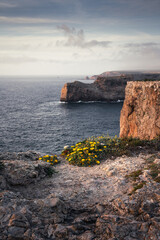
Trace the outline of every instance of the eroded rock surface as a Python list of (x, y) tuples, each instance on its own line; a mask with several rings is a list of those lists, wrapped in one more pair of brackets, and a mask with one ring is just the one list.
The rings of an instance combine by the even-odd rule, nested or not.
[(160, 136), (160, 81), (148, 81), (144, 82), (128, 82), (125, 92), (125, 99), (121, 113), (120, 120), (120, 137), (130, 137), (144, 139), (152, 139)]
[[(6, 182), (0, 185), (0, 240), (15, 240), (17, 239), (26, 240), (101, 240), (106, 239), (129, 240), (134, 239), (139, 240), (143, 239), (147, 240), (151, 239), (156, 240), (160, 240), (160, 234), (159, 230), (160, 226), (160, 184), (153, 179), (150, 174), (150, 170), (146, 170), (149, 161), (151, 161), (159, 167), (160, 153), (157, 152), (153, 154), (142, 154), (130, 157), (125, 156), (114, 159), (109, 159), (105, 160), (99, 165), (91, 167), (78, 167), (70, 165), (62, 158), (61, 163), (55, 167), (56, 171), (51, 178), (48, 178), (43, 169), (49, 165), (45, 163), (36, 160), (38, 155), (34, 154), (34, 158), (28, 153), (30, 157), (26, 159), (22, 157), (19, 159), (18, 155), (26, 156), (26, 153), (13, 155), (18, 157), (11, 160), (7, 154), (0, 155), (0, 159), (5, 167), (0, 169), (0, 176)], [(138, 177), (134, 180), (125, 176), (140, 169), (141, 170)], [(139, 189), (132, 193), (135, 184), (140, 184), (143, 180), (146, 183)], [(38, 163), (40, 166), (37, 170)], [(15, 183), (17, 177), (17, 185)]]

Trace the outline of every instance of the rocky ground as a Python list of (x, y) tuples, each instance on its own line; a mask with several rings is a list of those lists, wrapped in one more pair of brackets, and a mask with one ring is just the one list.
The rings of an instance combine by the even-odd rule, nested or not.
[(78, 167), (70, 165), (62, 158), (60, 164), (56, 165), (53, 175), (49, 177), (52, 172), (49, 163), (42, 162), (38, 160), (39, 155), (31, 151), (24, 153), (0, 153), (0, 160), (1, 161), (0, 168), (0, 240), (10, 240), (14, 239), (25, 240), (55, 240), (59, 239), (68, 240), (102, 240), (106, 239), (119, 240), (151, 240), (160, 240), (160, 188), (159, 177), (154, 177), (153, 167), (158, 170), (160, 166), (160, 151), (153, 154), (144, 153), (136, 154), (131, 157), (125, 156), (105, 160), (99, 165), (91, 167)]

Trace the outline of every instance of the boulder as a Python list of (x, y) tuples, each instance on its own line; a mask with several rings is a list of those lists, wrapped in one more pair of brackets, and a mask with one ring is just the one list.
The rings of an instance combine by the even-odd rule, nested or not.
[[(6, 181), (8, 185), (15, 186), (25, 186), (38, 181), (41, 179), (45, 178), (47, 175), (47, 169), (52, 166), (50, 166), (50, 163), (40, 161), (34, 162), (30, 161), (26, 162), (22, 160), (7, 160), (2, 162), (4, 163), (3, 178), (4, 178), (1, 184), (0, 185), (2, 188), (3, 189), (4, 184), (5, 186), (5, 181)], [(0, 177), (2, 177), (1, 174)]]

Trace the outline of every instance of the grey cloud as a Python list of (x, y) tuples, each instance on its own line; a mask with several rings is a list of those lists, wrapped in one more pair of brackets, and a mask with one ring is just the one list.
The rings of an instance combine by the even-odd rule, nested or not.
[(12, 8), (18, 6), (14, 3), (4, 2), (0, 2), (0, 7), (3, 8)]
[(3, 64), (15, 64), (20, 63), (18, 64), (22, 63), (21, 64), (23, 63), (34, 62), (40, 61), (38, 59), (29, 57), (27, 56), (17, 56), (19, 57), (5, 56), (1, 55), (0, 58), (0, 63)]
[(135, 48), (150, 47), (157, 47), (160, 45), (158, 43), (154, 42), (147, 42), (145, 43), (129, 43), (125, 45), (125, 47), (130, 48)]
[(160, 56), (160, 44), (155, 42), (147, 42), (145, 43), (129, 43), (124, 46), (124, 49), (126, 49), (128, 53), (133, 54), (138, 56), (142, 56), (150, 59), (153, 58), (157, 59), (158, 58), (159, 60)]
[(45, 23), (43, 24), (47, 23), (45, 24), (54, 23), (58, 23), (64, 21), (64, 20), (53, 19), (45, 18), (40, 18), (24, 17), (10, 17), (0, 16), (0, 22), (16, 23), (23, 24), (41, 24)]
[(65, 25), (58, 26), (58, 29), (62, 30), (67, 38), (66, 41), (57, 41), (56, 45), (58, 46), (62, 45), (67, 46), (77, 47), (84, 48), (100, 47), (104, 47), (104, 48), (108, 47), (111, 42), (109, 41), (100, 41), (96, 40), (86, 41), (84, 33), (85, 32), (81, 29), (77, 31), (75, 28), (71, 28), (64, 24)]

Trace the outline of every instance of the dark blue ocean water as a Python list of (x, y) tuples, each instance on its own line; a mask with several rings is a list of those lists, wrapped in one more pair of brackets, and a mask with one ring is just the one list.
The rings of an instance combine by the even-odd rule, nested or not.
[(0, 80), (0, 151), (12, 151), (17, 152), (21, 151), (34, 150), (44, 153), (54, 154), (55, 153), (60, 153), (64, 146), (73, 144), (82, 139), (92, 136), (97, 136), (105, 134), (108, 134), (112, 136), (119, 135), (119, 120), (122, 103), (102, 103), (98, 102), (92, 103), (63, 103), (59, 102), (61, 89), (65, 82), (71, 82), (80, 79), (80, 77), (13, 77), (1, 77)]

